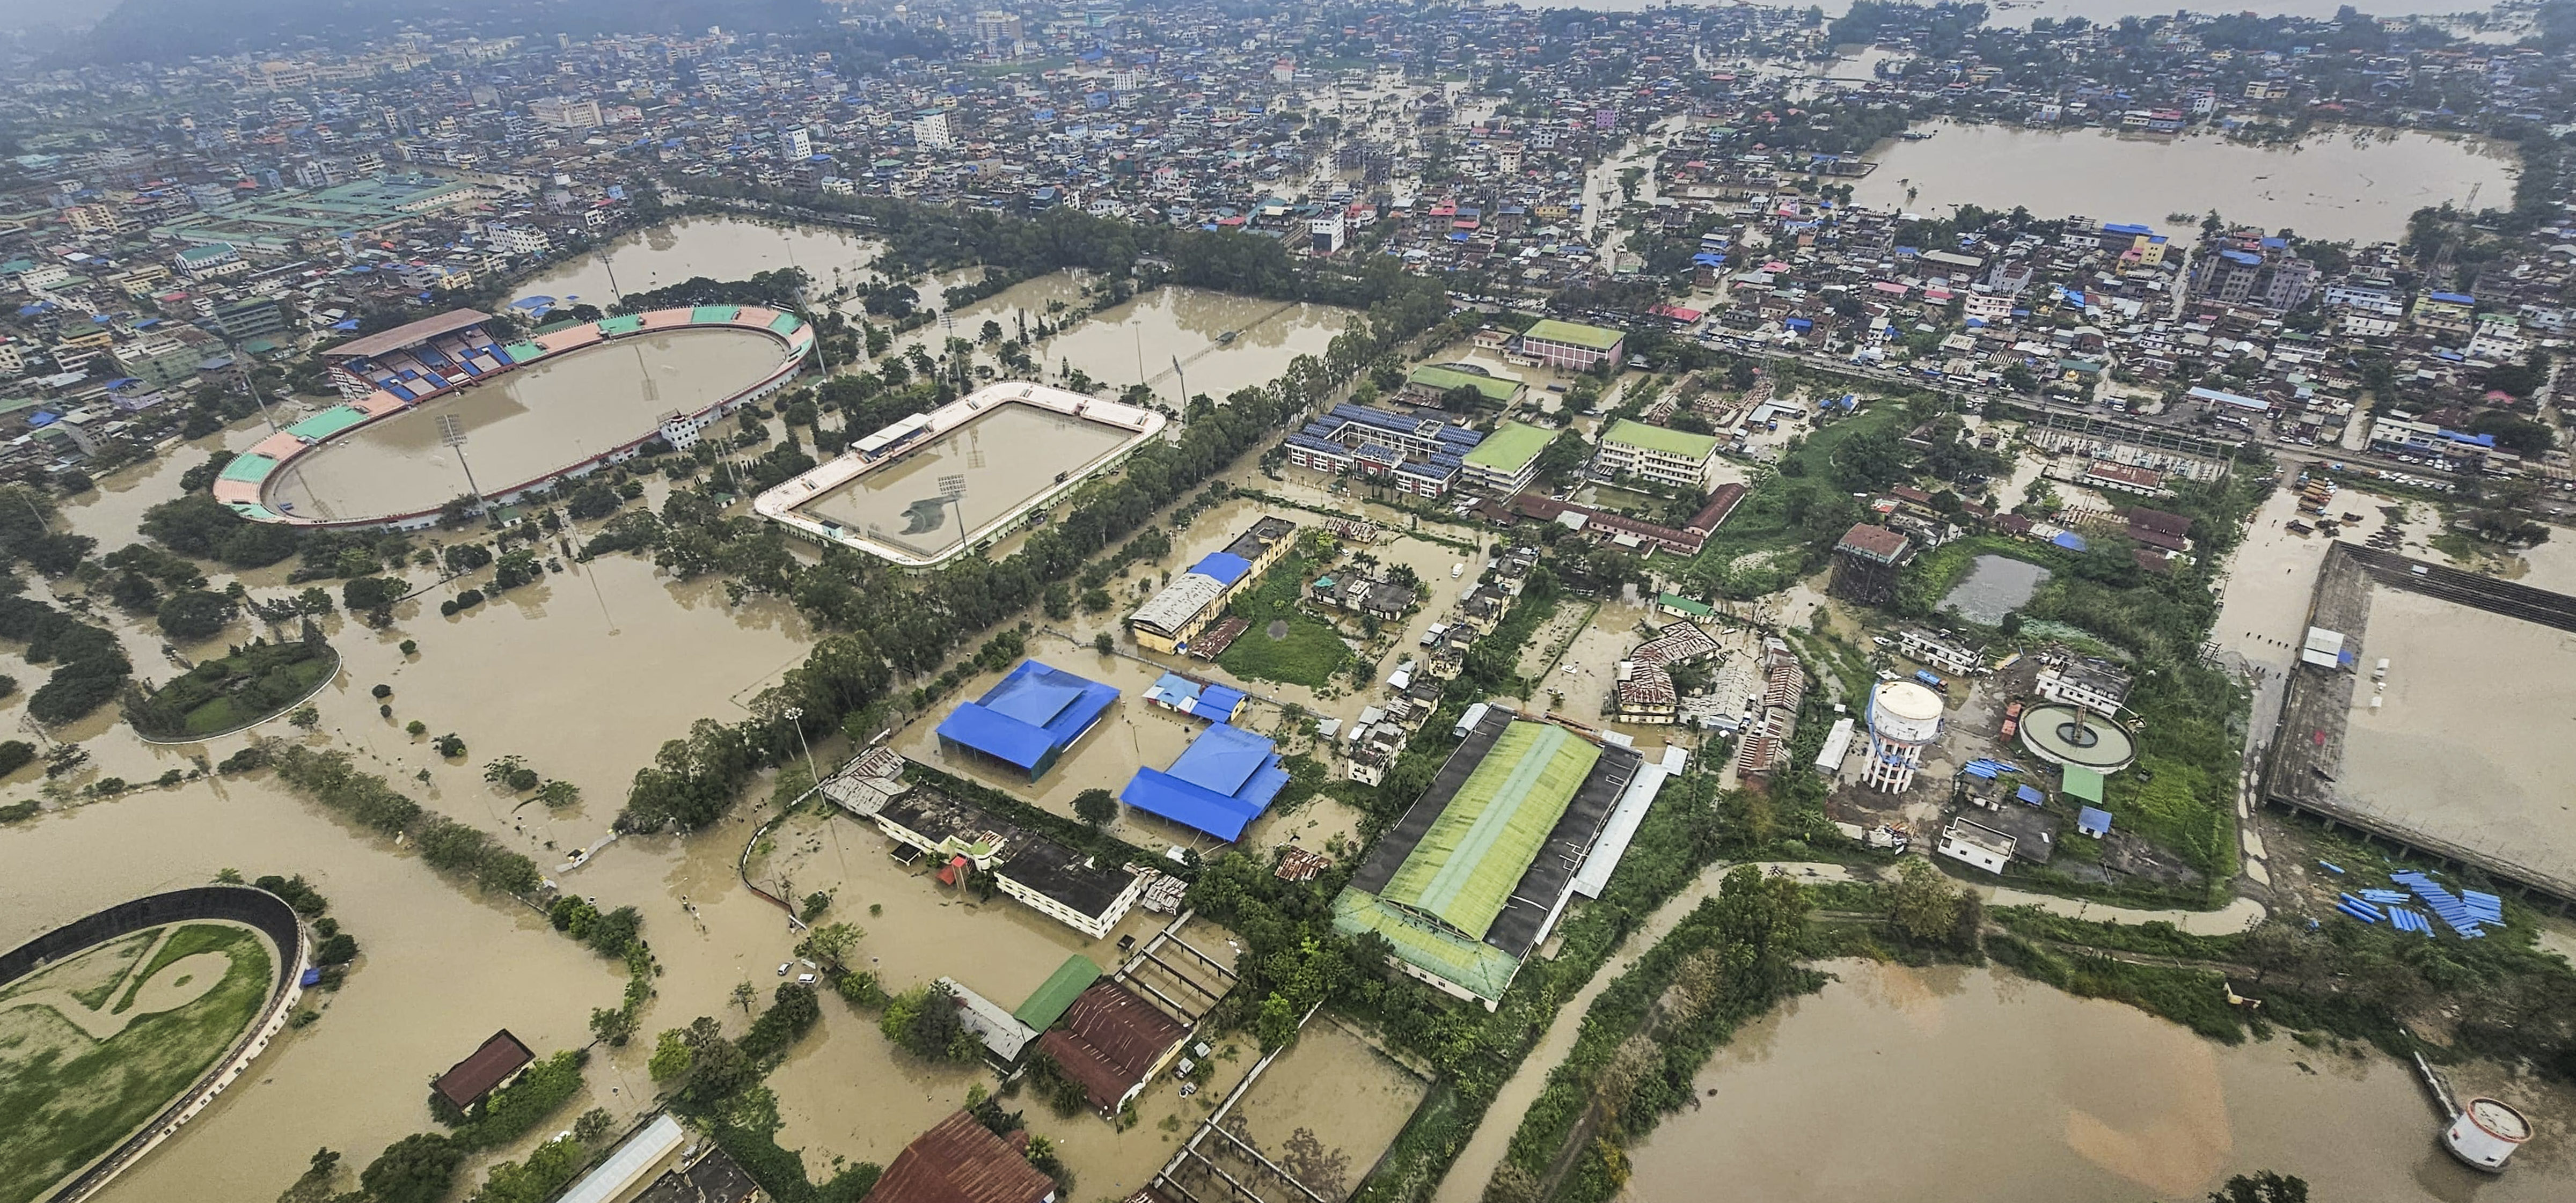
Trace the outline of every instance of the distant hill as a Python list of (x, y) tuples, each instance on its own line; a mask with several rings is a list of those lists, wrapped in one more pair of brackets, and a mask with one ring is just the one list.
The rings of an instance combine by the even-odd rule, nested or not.
[(568, 33), (578, 37), (624, 32), (702, 32), (712, 24), (755, 33), (814, 27), (825, 19), (821, 0), (123, 0), (75, 44), (70, 56), (96, 62), (171, 60), (286, 48), (298, 44), (352, 42), (416, 27), (458, 36)]

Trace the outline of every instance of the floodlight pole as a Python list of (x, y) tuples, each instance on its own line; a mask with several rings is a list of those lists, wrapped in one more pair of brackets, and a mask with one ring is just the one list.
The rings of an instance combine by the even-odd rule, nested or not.
[(479, 486), (473, 479), (465, 451), (467, 436), (456, 415), (438, 415), (437, 422), (441, 435), (442, 444), (454, 449), (469, 486), (469, 491), (479, 505), (488, 506), (488, 500), (480, 493)]
[(802, 707), (791, 707), (783, 711), (783, 716), (791, 723), (799, 737), (800, 745), (809, 770), (809, 781), (818, 785), (820, 781), (819, 774), (811, 758), (810, 747), (801, 728), (801, 719), (804, 713)]

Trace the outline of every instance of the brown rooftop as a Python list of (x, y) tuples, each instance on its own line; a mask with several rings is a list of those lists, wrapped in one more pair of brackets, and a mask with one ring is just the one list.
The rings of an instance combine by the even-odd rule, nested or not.
[(892, 1162), (866, 1197), (874, 1203), (1037, 1203), (1055, 1192), (1055, 1183), (1029, 1163), (1020, 1146), (1025, 1145), (1026, 1133), (1015, 1133), (1016, 1143), (994, 1135), (965, 1110), (956, 1111), (909, 1144)]
[(1093, 1106), (1105, 1112), (1115, 1108), (1130, 1089), (1143, 1080), (1163, 1054), (1187, 1034), (1185, 1026), (1114, 980), (1102, 978), (1076, 998), (1057, 1025), (1040, 1038), (1038, 1048), (1054, 1058), (1071, 1078), (1082, 1084)]
[(433, 1081), (433, 1090), (459, 1109), (468, 1108), (535, 1059), (533, 1053), (508, 1030), (504, 1029), (497, 1032), (472, 1054), (458, 1062)]
[(490, 320), (492, 315), (469, 308), (460, 308), (327, 348), (321, 354), (333, 358), (368, 357), (393, 351)]
[(1889, 528), (1859, 522), (1849, 529), (1837, 545), (1836, 551), (1848, 551), (1882, 563), (1895, 563), (1911, 544), (1906, 536)]

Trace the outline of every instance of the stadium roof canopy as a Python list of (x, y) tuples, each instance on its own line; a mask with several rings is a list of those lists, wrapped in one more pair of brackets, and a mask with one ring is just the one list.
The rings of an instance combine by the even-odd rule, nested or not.
[(391, 352), (444, 334), (462, 330), (491, 319), (491, 315), (469, 308), (460, 308), (327, 348), (321, 354), (334, 358), (367, 357)]
[(1130, 805), (1233, 843), (1245, 826), (1263, 811), (1289, 779), (1271, 739), (1220, 722), (1207, 728), (1166, 770), (1140, 768), (1122, 792), (1121, 799)]
[(1118, 697), (1117, 689), (1032, 660), (1025, 660), (976, 701), (960, 705), (936, 729), (941, 740), (1009, 763), (1037, 775), (1050, 768), (1056, 755), (1086, 732)]
[(1599, 748), (1552, 724), (1513, 722), (1474, 769), (1379, 894), (1382, 899), (1433, 916), (1471, 938), (1481, 938), (1490, 928), (1546, 837), (1601, 754)]

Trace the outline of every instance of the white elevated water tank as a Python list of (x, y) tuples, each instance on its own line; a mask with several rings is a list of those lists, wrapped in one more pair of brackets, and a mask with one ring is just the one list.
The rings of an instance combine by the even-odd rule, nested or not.
[(2492, 1173), (2501, 1172), (2512, 1153), (2531, 1136), (2531, 1128), (2527, 1118), (2509, 1105), (2491, 1098), (2477, 1097), (2469, 1099), (2444, 1134), (2444, 1144), (2454, 1156), (2472, 1168)]
[(1870, 733), (1869, 754), (1863, 781), (1872, 788), (1893, 794), (1909, 787), (1923, 760), (1923, 749), (1938, 738), (1945, 706), (1940, 696), (1919, 683), (1901, 680), (1880, 683), (1872, 691), (1867, 718)]

